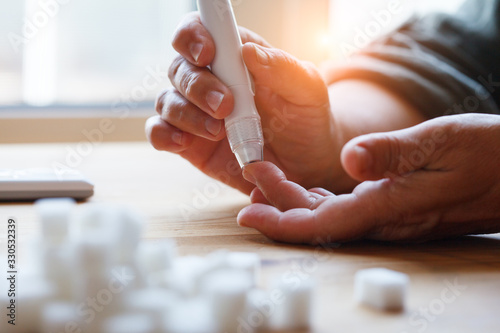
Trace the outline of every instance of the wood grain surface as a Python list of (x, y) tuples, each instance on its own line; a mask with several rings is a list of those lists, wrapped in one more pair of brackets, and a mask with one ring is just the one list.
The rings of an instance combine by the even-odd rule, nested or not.
[[(91, 144), (84, 154), (78, 154), (78, 143), (65, 144), (38, 144), (0, 145), (0, 168), (52, 167), (56, 164), (76, 167), (95, 183), (95, 194), (88, 202), (117, 203), (133, 207), (143, 214), (147, 221), (144, 233), (146, 239), (174, 238), (177, 242), (180, 254), (204, 254), (219, 249), (256, 252), (261, 256), (263, 267), (260, 285), (266, 287), (272, 278), (315, 279), (317, 285), (314, 295), (313, 332), (394, 332), (398, 333), (429, 332), (500, 332), (500, 234), (484, 236), (465, 237), (421, 244), (394, 244), (378, 242), (359, 242), (344, 244), (325, 244), (315, 247), (287, 245), (273, 242), (252, 229), (241, 228), (236, 223), (236, 215), (241, 208), (249, 204), (248, 197), (209, 178), (175, 155), (156, 151), (145, 143), (113, 143)], [(385, 267), (409, 274), (411, 282), (406, 310), (396, 313), (382, 313), (356, 305), (353, 300), (353, 276), (357, 270), (372, 267)], [(0, 227), (3, 235), (7, 218), (16, 217), (21, 243), (37, 230), (38, 224), (33, 207), (30, 203), (9, 203), (0, 205)]]

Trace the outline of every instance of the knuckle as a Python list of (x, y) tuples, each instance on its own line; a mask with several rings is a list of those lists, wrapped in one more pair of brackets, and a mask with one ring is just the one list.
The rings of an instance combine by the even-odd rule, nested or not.
[(381, 147), (385, 147), (386, 154), (380, 154), (385, 158), (384, 169), (389, 170), (396, 172), (400, 169), (399, 166), (401, 159), (401, 148), (396, 138), (392, 136), (381, 133), (378, 138), (381, 143)]
[(154, 116), (147, 119), (145, 126), (145, 128), (146, 136), (148, 140), (153, 146), (156, 144), (158, 135), (159, 127), (160, 125), (159, 120), (160, 120), (158, 116)]
[(172, 84), (174, 84), (178, 71), (185, 59), (180, 55), (179, 55), (175, 57), (170, 66), (168, 72), (168, 76)]
[(165, 105), (166, 96), (170, 93), (171, 89), (170, 88), (164, 90), (159, 93), (156, 99), (155, 105), (155, 109), (157, 113), (161, 115), (162, 113), (162, 111)]
[(168, 122), (169, 123), (177, 124), (186, 122), (185, 121), (185, 117), (186, 107), (185, 103), (179, 102), (173, 102), (168, 105), (165, 110), (164, 114), (162, 118)]
[(191, 96), (195, 96), (199, 86), (200, 79), (200, 75), (199, 74), (192, 71), (188, 71), (190, 72), (184, 74), (182, 77), (180, 86), (185, 93), (186, 98), (187, 97)]
[(173, 124), (179, 124), (188, 122), (191, 118), (190, 116), (191, 104), (176, 91), (170, 93), (164, 106), (161, 114), (161, 118), (168, 123)]

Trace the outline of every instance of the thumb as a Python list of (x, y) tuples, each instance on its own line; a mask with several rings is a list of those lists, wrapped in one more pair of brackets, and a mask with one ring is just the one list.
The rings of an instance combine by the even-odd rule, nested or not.
[(377, 133), (360, 136), (348, 142), (344, 147), (341, 153), (341, 159), (344, 169), (350, 176), (359, 181), (375, 180), (408, 174), (423, 169), (440, 169), (436, 164), (443, 146), (447, 140), (447, 136), (443, 127), (439, 126), (431, 126), (425, 122), (414, 127), (387, 133)]
[(298, 105), (308, 105), (315, 106), (324, 104), (325, 96), (328, 96), (326, 85), (321, 76), (313, 64), (301, 61), (286, 52), (279, 49), (265, 47), (252, 43), (246, 43), (243, 47), (242, 52), (243, 58), (247, 67), (254, 79), (256, 86), (264, 86), (269, 88), (282, 97), (289, 101)]

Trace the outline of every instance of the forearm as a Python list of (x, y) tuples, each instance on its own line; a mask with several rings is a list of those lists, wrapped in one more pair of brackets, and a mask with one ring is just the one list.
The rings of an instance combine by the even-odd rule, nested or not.
[[(386, 132), (410, 127), (427, 120), (419, 111), (395, 94), (380, 86), (367, 81), (357, 80), (342, 80), (330, 85), (329, 90), (331, 108), (335, 122), (337, 154), (339, 155), (342, 148), (349, 140), (364, 134), (379, 132)], [(342, 171), (336, 173), (332, 183), (325, 187), (337, 193), (349, 192), (359, 183), (352, 179), (344, 172), (339, 158), (335, 168)]]
[(386, 89), (378, 85), (367, 81), (357, 80), (345, 80), (334, 83), (329, 87), (329, 91), (332, 111), (335, 119), (340, 141), (342, 146), (353, 138), (364, 134), (376, 132), (386, 132), (405, 128), (413, 126), (427, 120), (419, 111), (399, 97)]

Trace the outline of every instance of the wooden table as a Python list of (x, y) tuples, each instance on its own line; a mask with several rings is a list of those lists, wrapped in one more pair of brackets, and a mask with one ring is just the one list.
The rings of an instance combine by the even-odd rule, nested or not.
[[(88, 202), (101, 202), (118, 203), (132, 206), (145, 215), (148, 221), (144, 234), (145, 239), (175, 238), (181, 254), (203, 254), (218, 249), (257, 252), (263, 260), (263, 272), (260, 284), (265, 287), (271, 278), (285, 274), (289, 277), (301, 279), (313, 278), (318, 282), (314, 299), (313, 332), (500, 332), (500, 235), (471, 237), (414, 245), (360, 242), (322, 247), (297, 246), (275, 243), (253, 230), (239, 227), (234, 220), (238, 211), (250, 202), (248, 197), (209, 178), (175, 155), (155, 151), (146, 143), (104, 143), (93, 145), (82, 154), (76, 153), (79, 144), (54, 144), (0, 145), (0, 168), (52, 167), (54, 163), (72, 164), (95, 183), (95, 195)], [(384, 267), (410, 274), (411, 286), (406, 310), (401, 313), (381, 313), (356, 305), (353, 300), (353, 276), (357, 270), (371, 267)], [(31, 204), (0, 204), (0, 226), (4, 230), (7, 217), (13, 216), (17, 219), (21, 242), (36, 231), (37, 221)]]

